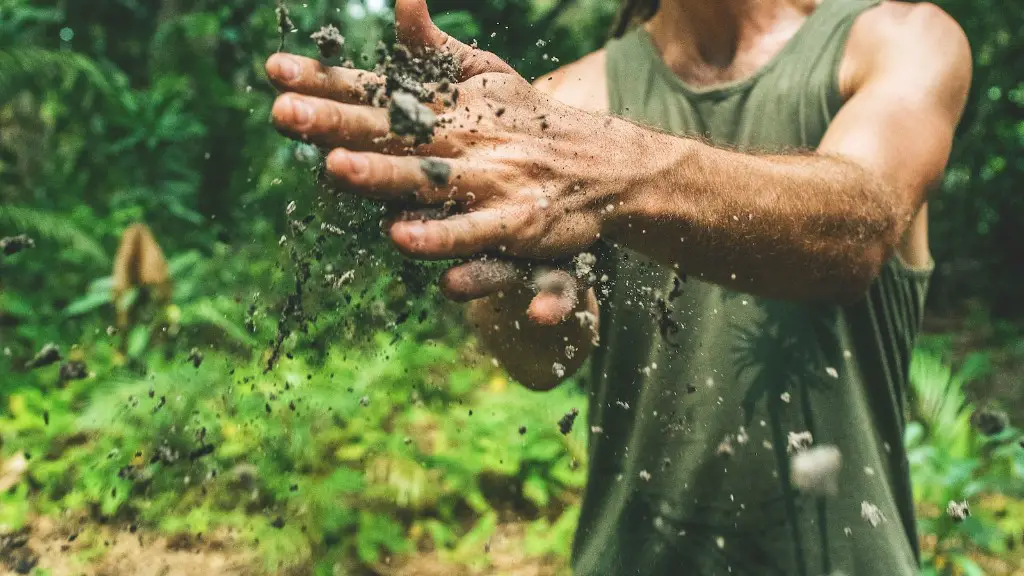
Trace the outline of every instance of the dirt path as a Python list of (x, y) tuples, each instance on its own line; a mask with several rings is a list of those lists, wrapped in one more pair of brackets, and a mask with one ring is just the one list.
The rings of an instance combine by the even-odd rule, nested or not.
[(202, 542), (157, 537), (128, 529), (119, 530), (106, 526), (86, 525), (73, 521), (56, 521), (46, 518), (39, 518), (29, 528), (7, 538), (7, 549), (3, 555), (0, 574), (31, 574), (33, 569), (39, 569), (53, 576), (185, 576), (211, 575), (239, 576), (255, 573), (252, 556), (223, 540)]
[[(227, 536), (214, 539), (169, 538), (141, 532), (73, 521), (57, 521), (40, 517), (22, 532), (0, 537), (0, 575), (32, 574), (36, 568), (51, 576), (249, 576), (265, 573), (254, 554)], [(435, 554), (426, 552), (409, 557), (388, 566), (380, 565), (372, 572), (380, 576), (561, 576), (566, 568), (556, 563), (523, 555), (523, 524), (504, 524), (499, 526), (486, 553), (491, 567), (477, 570), (443, 561)]]

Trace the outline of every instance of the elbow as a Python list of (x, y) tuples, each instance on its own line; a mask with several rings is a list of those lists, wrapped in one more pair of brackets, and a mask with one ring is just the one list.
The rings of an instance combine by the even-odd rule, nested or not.
[(891, 205), (885, 210), (886, 216), (878, 219), (868, 226), (864, 226), (860, 231), (861, 241), (854, 244), (853, 249), (848, 251), (849, 257), (840, 267), (847, 272), (841, 275), (835, 286), (835, 300), (842, 305), (848, 305), (856, 303), (864, 298), (893, 254), (900, 240), (908, 228), (913, 216), (911, 212)]
[(860, 301), (865, 297), (880, 274), (892, 253), (894, 247), (886, 242), (877, 242), (864, 247), (857, 255), (844, 265), (847, 274), (841, 274), (838, 282), (833, 285), (833, 298), (836, 303), (842, 305), (851, 305)]

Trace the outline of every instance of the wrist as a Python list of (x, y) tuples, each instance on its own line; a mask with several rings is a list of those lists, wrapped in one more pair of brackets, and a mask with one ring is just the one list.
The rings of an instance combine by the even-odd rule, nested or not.
[(613, 166), (614, 171), (609, 203), (602, 207), (602, 236), (616, 238), (630, 235), (637, 230), (643, 230), (649, 223), (666, 218), (682, 206), (688, 186), (679, 180), (687, 173), (679, 167), (694, 164), (700, 144), (694, 140), (653, 131), (629, 124), (621, 147), (629, 152), (623, 156), (623, 164)]

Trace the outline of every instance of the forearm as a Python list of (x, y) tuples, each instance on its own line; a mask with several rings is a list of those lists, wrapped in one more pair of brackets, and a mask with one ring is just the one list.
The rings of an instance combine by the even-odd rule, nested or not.
[(532, 389), (547, 390), (555, 387), (578, 370), (592, 350), (597, 332), (597, 302), (593, 291), (589, 289), (574, 314), (557, 326), (539, 326), (528, 318), (526, 313), (531, 294), (496, 295), (470, 303), (467, 315), (470, 322), (485, 348), (499, 361), (513, 379)]
[(752, 294), (781, 299), (818, 299), (846, 301), (861, 296), (889, 255), (913, 215), (879, 179), (853, 162), (818, 154), (754, 155), (719, 149), (697, 141), (637, 129), (637, 143), (629, 160), (634, 175), (608, 216), (607, 236), (668, 266), (677, 266), (689, 275)]

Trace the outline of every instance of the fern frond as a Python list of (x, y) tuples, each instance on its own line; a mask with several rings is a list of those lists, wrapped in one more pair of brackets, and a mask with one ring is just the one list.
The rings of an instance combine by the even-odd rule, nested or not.
[(117, 71), (105, 69), (99, 64), (85, 55), (69, 51), (55, 51), (32, 47), (22, 47), (12, 50), (0, 51), (0, 102), (9, 102), (14, 95), (24, 90), (37, 91), (44, 89), (58, 89), (69, 91), (76, 87), (80, 80), (89, 88), (107, 96), (114, 93), (116, 87), (127, 85), (123, 75)]
[(98, 264), (109, 265), (109, 257), (99, 242), (83, 231), (71, 224), (66, 216), (39, 210), (24, 206), (1, 205), (0, 210), (0, 223), (5, 231), (10, 230), (37, 236), (56, 242), (83, 254)]

